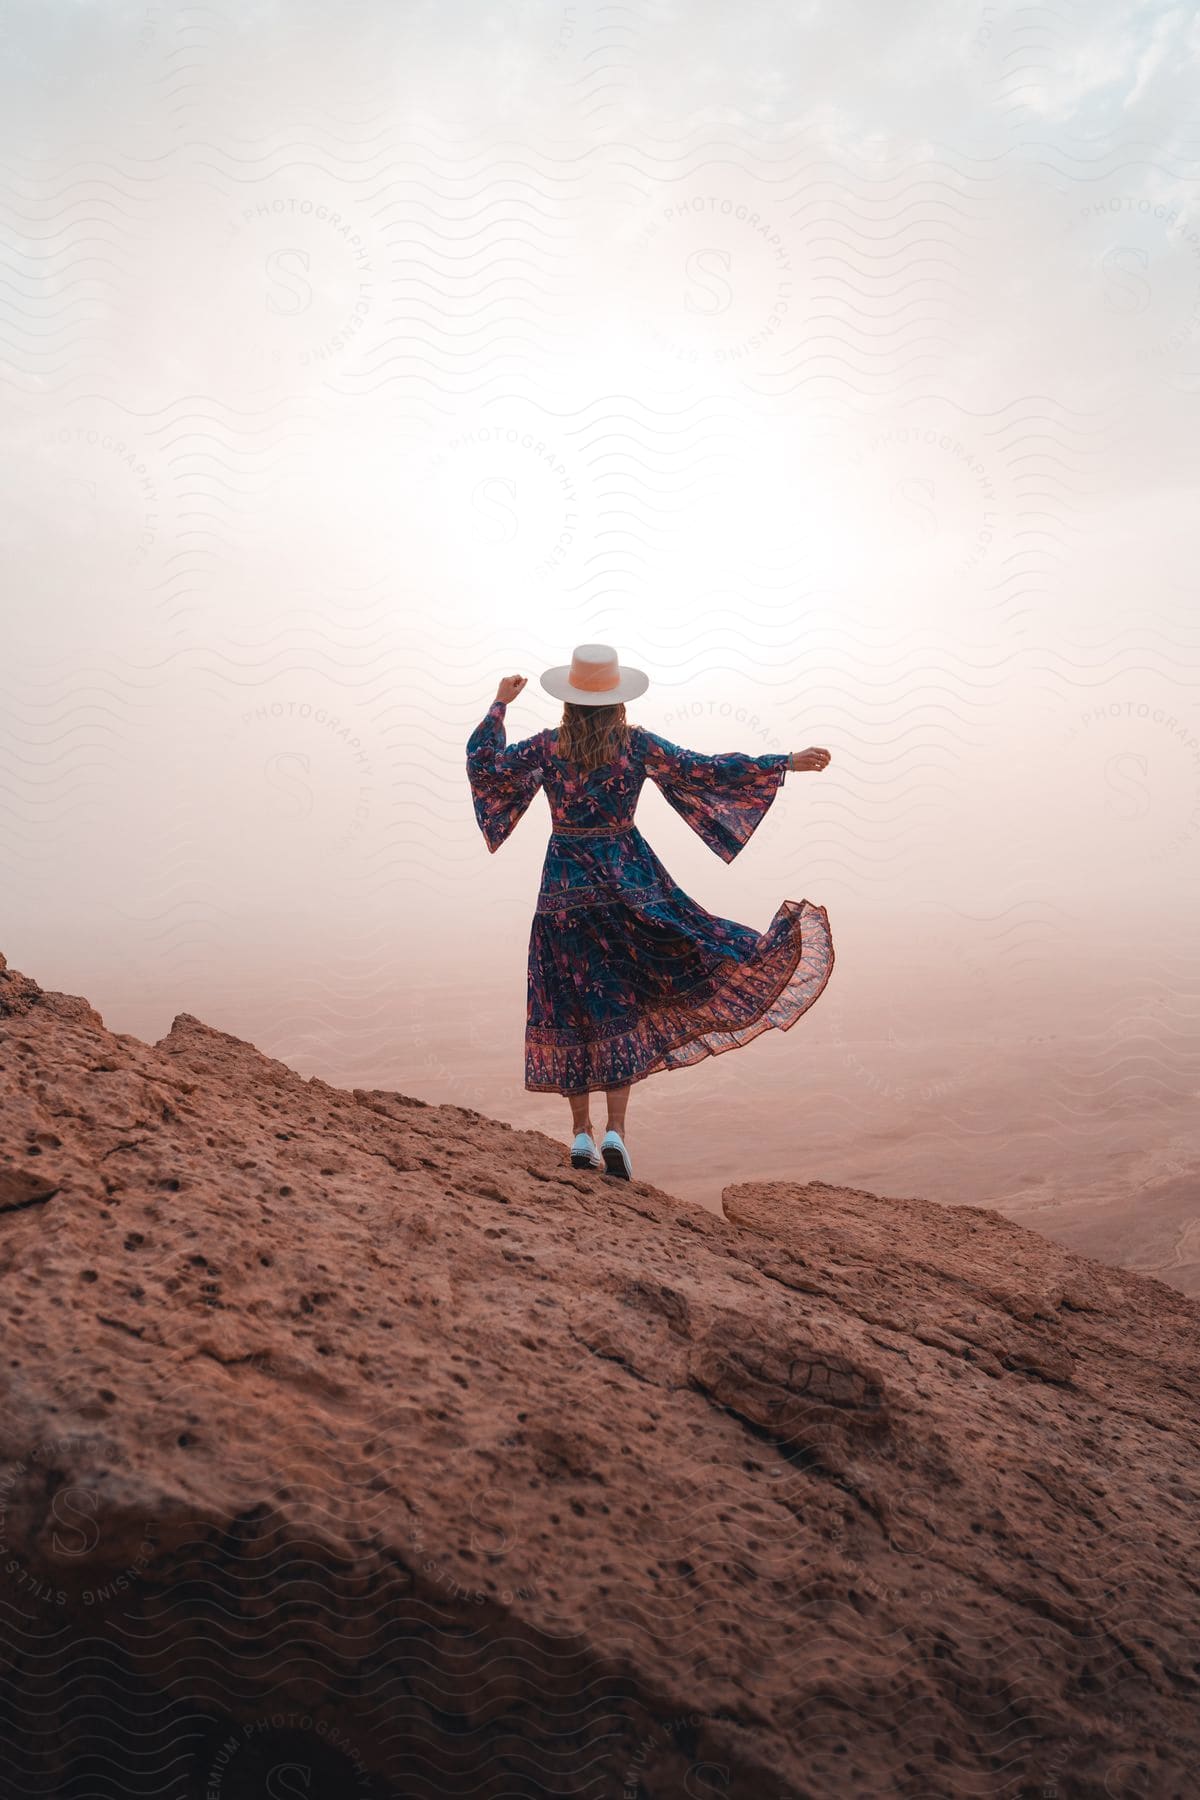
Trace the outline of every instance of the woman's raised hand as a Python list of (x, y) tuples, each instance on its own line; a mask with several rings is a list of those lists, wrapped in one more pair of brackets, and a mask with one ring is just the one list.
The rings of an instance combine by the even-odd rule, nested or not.
[(496, 696), (496, 700), (508, 703), (517, 697), (527, 683), (527, 678), (520, 675), (511, 675), (500, 679)]
[(830, 753), (826, 748), (811, 747), (803, 751), (796, 751), (789, 753), (788, 768), (795, 771), (822, 771), (829, 765)]

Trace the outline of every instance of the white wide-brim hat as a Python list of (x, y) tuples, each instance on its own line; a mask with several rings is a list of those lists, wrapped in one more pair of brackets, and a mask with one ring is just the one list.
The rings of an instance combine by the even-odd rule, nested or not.
[(555, 698), (581, 705), (609, 705), (634, 699), (645, 692), (649, 684), (649, 676), (640, 669), (620, 665), (616, 651), (612, 646), (600, 644), (576, 645), (570, 665), (561, 665), (545, 670), (540, 677), (541, 687)]

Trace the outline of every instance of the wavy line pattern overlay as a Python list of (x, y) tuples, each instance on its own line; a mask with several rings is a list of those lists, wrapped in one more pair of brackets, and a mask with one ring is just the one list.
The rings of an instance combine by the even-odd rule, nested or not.
[[(581, 641), (611, 642), (653, 678), (637, 719), (698, 750), (831, 748), (827, 773), (792, 776), (743, 859), (721, 870), (650, 790), (638, 819), (678, 880), (715, 912), (764, 925), (785, 895), (829, 907), (839, 972), (801, 1031), (645, 1086), (630, 1113), (640, 1175), (712, 1207), (755, 1143), (755, 1179), (830, 1179), (998, 1207), (1049, 1234), (1200, 1294), (1195, 1097), (1200, 1076), (1200, 666), (1195, 493), (1200, 385), (1200, 155), (1196, 24), (1188, 9), (1017, 5), (682, 8), (540, 0), (514, 9), (16, 0), (7, 13), (0, 163), (0, 445), (7, 517), (0, 697), (0, 798), (9, 961), (100, 1005), (109, 1026), (154, 1041), (184, 1009), (329, 1082), (422, 1095), (560, 1134), (567, 1109), (521, 1088), (527, 932), (547, 824), (539, 802), (493, 864), (473, 824), (463, 747), (505, 672), (533, 677), (507, 720), (513, 740), (556, 720), (535, 676)], [(247, 1519), (238, 1592), (211, 1594), (211, 1648), (154, 1716), (117, 1718), (106, 1768), (66, 1759), (82, 1792), (120, 1791), (120, 1759), (163, 1794), (301, 1792), (378, 1793), (378, 1778), (313, 1715), (269, 1707), (272, 1674), (287, 1668), (289, 1605), (339, 1613), (319, 1555)], [(682, 1707), (629, 1740), (618, 1671), (592, 1669), (564, 1639), (545, 1718), (586, 1737), (592, 1760), (531, 1761), (504, 1744), (513, 1789), (447, 1723), (442, 1767), (408, 1770), (412, 1791), (635, 1796), (648, 1750), (672, 1750), (690, 1794), (725, 1792)], [(510, 1684), (532, 1652), (518, 1634), (463, 1630), (451, 1573), (434, 1565), (414, 1600), (444, 1686), (397, 1673), (360, 1704), (450, 1720), (456, 1683)], [(255, 1711), (195, 1750), (199, 1700), (230, 1709), (221, 1620), (267, 1593)], [(71, 1657), (89, 1706), (105, 1707), (94, 1642), (57, 1643), (51, 1597), (30, 1594), (18, 1568), (3, 1599), (10, 1654)], [(995, 1732), (998, 1794), (1068, 1794), (1070, 1772), (1038, 1763), (1035, 1696), (1015, 1696)], [(315, 1445), (306, 1506), (316, 1540), (347, 1484), (383, 1507), (373, 1465), (330, 1471)], [(1118, 1688), (1117, 1619), (1083, 1589), (1070, 1628), (1094, 1636), (1096, 1679)], [(666, 1612), (624, 1595), (629, 1634), (708, 1630), (683, 1581)], [(129, 1665), (172, 1644), (174, 1604), (103, 1651)], [(752, 1524), (679, 1516), (694, 1564)], [(503, 1493), (480, 1489), (480, 1544), (504, 1540)], [(88, 1497), (57, 1493), (62, 1531), (88, 1534)], [(1112, 1800), (1147, 1793), (1134, 1767), (1107, 1773)], [(771, 1554), (796, 1547), (782, 1482)], [(402, 1434), (402, 1410), (372, 1419), (371, 1435)]]

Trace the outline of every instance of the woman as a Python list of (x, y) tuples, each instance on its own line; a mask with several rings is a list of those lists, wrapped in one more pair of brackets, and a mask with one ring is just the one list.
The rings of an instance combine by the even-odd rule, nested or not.
[[(506, 839), (540, 786), (547, 792), (552, 824), (529, 941), (525, 1088), (568, 1096), (574, 1130), (571, 1164), (631, 1180), (633, 1166), (623, 1137), (631, 1083), (742, 1045), (770, 1026), (786, 1031), (821, 994), (835, 960), (826, 910), (807, 901), (784, 900), (765, 933), (710, 914), (677, 885), (632, 821), (646, 776), (718, 857), (731, 862), (764, 816), (788, 770), (824, 770), (831, 759), (825, 748), (757, 756), (694, 753), (626, 720), (624, 703), (644, 693), (650, 681), (641, 670), (621, 667), (610, 645), (580, 645), (569, 664), (544, 671), (540, 685), (565, 704), (560, 724), (506, 748), (505, 708), (527, 684), (520, 674), (501, 679), (495, 700), (468, 740), (466, 765), (476, 819), (491, 853)], [(607, 1129), (598, 1153), (590, 1112), (590, 1093), (607, 1095)]]

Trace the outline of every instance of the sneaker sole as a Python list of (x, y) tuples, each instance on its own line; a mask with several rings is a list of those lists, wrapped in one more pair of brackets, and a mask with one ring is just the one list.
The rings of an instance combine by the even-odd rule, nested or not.
[(600, 1165), (592, 1162), (586, 1154), (578, 1153), (572, 1153), (571, 1162), (574, 1169), (596, 1170)]
[(601, 1149), (607, 1174), (626, 1180), (631, 1180), (630, 1171), (621, 1152), (615, 1147), (611, 1146)]

